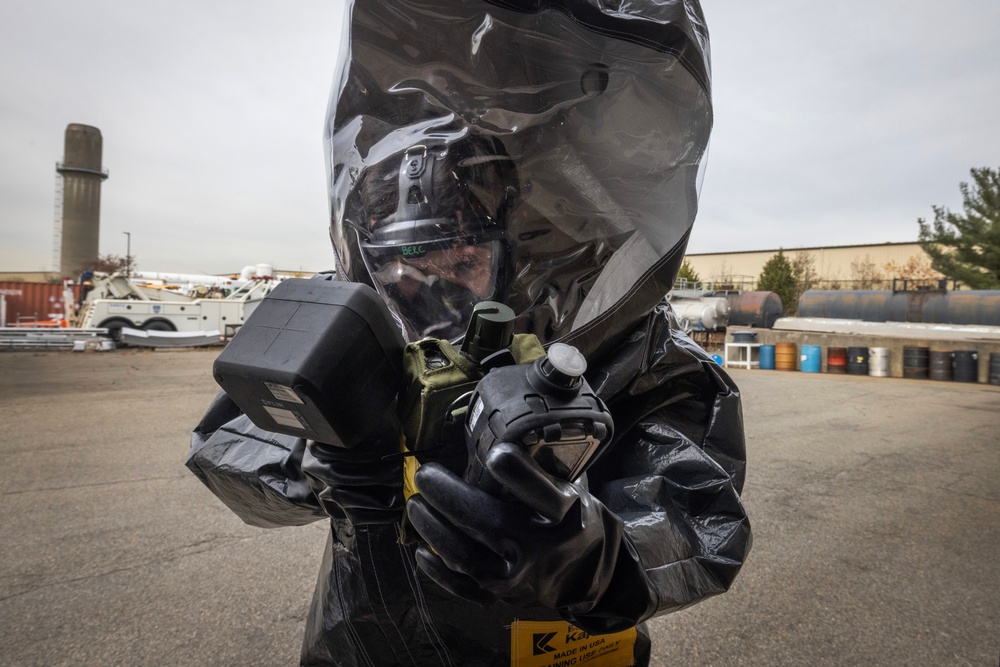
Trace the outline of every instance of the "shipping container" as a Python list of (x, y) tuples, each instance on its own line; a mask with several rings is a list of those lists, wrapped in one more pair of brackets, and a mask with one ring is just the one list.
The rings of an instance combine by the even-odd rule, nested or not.
[[(29, 325), (33, 322), (64, 319), (64, 286), (60, 283), (44, 283), (0, 281), (0, 294), (4, 295), (5, 326)], [(74, 299), (79, 299), (79, 285), (72, 286)]]

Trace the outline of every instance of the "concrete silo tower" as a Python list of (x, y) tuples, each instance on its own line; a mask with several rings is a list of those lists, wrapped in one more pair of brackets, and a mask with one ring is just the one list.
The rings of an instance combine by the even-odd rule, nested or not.
[(98, 128), (80, 124), (68, 124), (65, 133), (64, 160), (57, 164), (57, 171), (62, 177), (62, 208), (61, 247), (59, 267), (62, 276), (76, 277), (82, 269), (93, 266), (99, 257), (100, 198), (101, 184), (109, 175), (107, 170), (102, 167), (102, 135)]

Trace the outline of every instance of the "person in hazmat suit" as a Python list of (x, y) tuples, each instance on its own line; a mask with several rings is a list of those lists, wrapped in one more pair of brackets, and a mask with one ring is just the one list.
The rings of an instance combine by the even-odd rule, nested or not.
[(626, 4), (579, 0), (356, 0), (346, 3), (340, 67), (330, 102), (327, 133), (331, 228), (338, 278), (368, 284), (380, 293), (408, 342), (430, 337), (459, 343), (476, 302), (500, 301), (514, 310), (516, 332), (575, 346), (587, 359), (586, 379), (613, 415), (615, 436), (582, 476), (571, 482), (548, 475), (516, 445), (498, 444), (484, 464), (503, 494), (467, 484), (454, 458), (422, 459), (406, 497), (398, 439), (377, 435), (349, 450), (262, 430), (221, 392), (195, 429), (186, 465), (237, 515), (252, 526), (277, 527), (329, 520), (331, 529), (300, 653), (302, 665), (646, 665), (652, 648), (645, 621), (729, 590), (751, 547), (750, 526), (741, 498), (746, 459), (739, 391), (725, 372), (679, 330), (664, 299), (680, 266), (697, 207), (697, 194), (712, 121), (707, 30), (697, 0), (639, 0)]

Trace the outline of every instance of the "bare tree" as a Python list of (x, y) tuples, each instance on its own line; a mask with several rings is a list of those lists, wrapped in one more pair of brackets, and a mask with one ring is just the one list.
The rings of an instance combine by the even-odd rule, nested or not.
[(733, 283), (733, 271), (726, 261), (722, 260), (716, 273), (712, 278), (713, 282), (724, 287), (728, 285), (731, 286)]
[(915, 281), (937, 281), (943, 279), (945, 275), (933, 268), (931, 258), (925, 255), (913, 255), (903, 263), (889, 262), (882, 266), (889, 278), (897, 278)]
[(856, 259), (851, 262), (851, 277), (854, 284), (857, 289), (866, 290), (870, 290), (882, 285), (885, 279), (885, 277), (870, 255), (866, 254), (863, 258)]
[(792, 275), (795, 282), (794, 298), (793, 303), (796, 308), (799, 297), (806, 291), (813, 288), (820, 281), (815, 266), (815, 258), (811, 253), (805, 252), (797, 252), (791, 260)]
[(93, 265), (92, 269), (97, 272), (110, 273), (120, 272), (124, 273), (128, 269), (135, 270), (137, 266), (134, 255), (130, 256), (120, 256), (112, 254), (106, 255), (99, 255), (97, 262)]

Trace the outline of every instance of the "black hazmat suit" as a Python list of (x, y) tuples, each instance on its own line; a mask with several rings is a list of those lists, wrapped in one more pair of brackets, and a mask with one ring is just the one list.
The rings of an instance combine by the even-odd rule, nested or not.
[[(498, 143), (517, 169), (518, 195), (503, 213), (505, 266), (493, 296), (516, 312), (516, 331), (536, 334), (543, 343), (567, 342), (588, 357), (587, 380), (614, 415), (615, 440), (571, 490), (597, 509), (608, 541), (600, 591), (584, 605), (533, 606), (516, 600), (573, 598), (571, 589), (552, 592), (544, 575), (529, 595), (481, 604), (456, 596), (428, 577), (426, 547), (403, 543), (398, 522), (366, 522), (363, 513), (318, 481), (325, 462), (321, 445), (259, 429), (221, 392), (195, 429), (187, 465), (241, 520), (264, 528), (330, 520), (331, 532), (303, 640), (302, 665), (647, 665), (651, 644), (643, 621), (728, 590), (752, 545), (750, 527), (740, 496), (745, 474), (745, 449), (739, 392), (725, 372), (678, 330), (663, 297), (676, 277), (697, 207), (697, 188), (712, 122), (707, 31), (697, 2), (646, 0), (611, 6), (597, 0), (357, 0), (346, 3), (341, 68), (332, 95), (327, 129), (333, 239), (339, 277), (370, 284), (390, 300), (366, 262), (360, 229), (367, 217), (358, 191), (366, 173), (417, 144), (455, 144), (475, 135)], [(382, 490), (402, 486), (400, 467), (389, 463), (359, 468)], [(585, 565), (574, 574), (581, 589), (591, 585)], [(436, 472), (427, 463), (428, 492)], [(403, 331), (413, 331), (396, 310)]]

